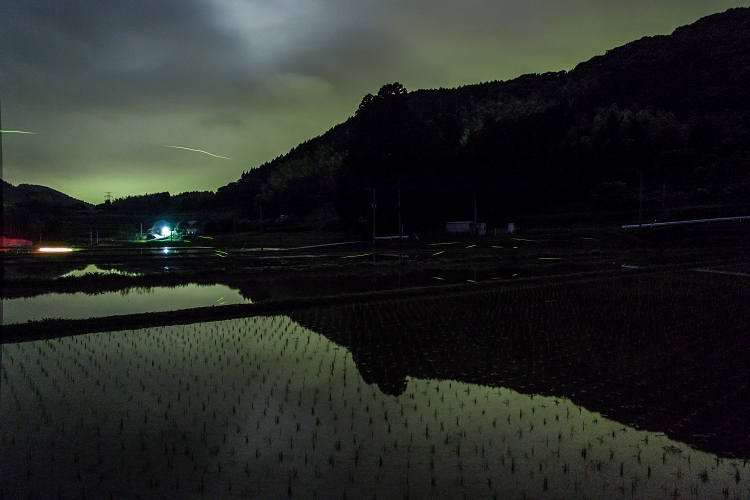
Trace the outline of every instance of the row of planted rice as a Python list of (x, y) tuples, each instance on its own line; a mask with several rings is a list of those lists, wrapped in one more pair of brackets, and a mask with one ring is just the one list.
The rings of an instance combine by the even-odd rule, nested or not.
[(515, 389), (521, 392), (568, 397), (579, 404), (635, 427), (658, 431), (702, 449), (728, 457), (750, 458), (750, 359), (746, 355), (750, 347), (747, 329), (750, 324), (750, 280), (741, 276), (680, 270), (675, 271), (525, 284), (434, 296), (338, 305), (292, 312), (292, 318), (348, 348), (365, 379), (391, 394), (401, 394), (407, 377), (453, 380)]
[(527, 498), (612, 497), (663, 498), (666, 494), (686, 497), (747, 496), (750, 472), (743, 462), (720, 459), (655, 434), (631, 429), (560, 398), (523, 395), (511, 390), (443, 379), (407, 379), (403, 392), (388, 394), (364, 381), (349, 351), (286, 317), (276, 316), (88, 335), (2, 346), (0, 497), (5, 498), (289, 498)]

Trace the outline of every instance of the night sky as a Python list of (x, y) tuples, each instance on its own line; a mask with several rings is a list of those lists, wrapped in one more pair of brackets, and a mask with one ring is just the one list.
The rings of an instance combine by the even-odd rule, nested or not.
[(3, 177), (7, 182), (42, 184), (92, 203), (101, 203), (107, 190), (115, 197), (169, 191), (214, 190), (352, 116), (363, 96), (398, 80), (410, 91), (510, 79), (523, 74), (572, 69), (577, 63), (641, 37), (669, 33), (704, 16), (750, 3), (734, 0), (146, 0), (7, 0), (0, 2), (0, 91), (3, 130), (29, 131), (35, 134), (3, 133)]

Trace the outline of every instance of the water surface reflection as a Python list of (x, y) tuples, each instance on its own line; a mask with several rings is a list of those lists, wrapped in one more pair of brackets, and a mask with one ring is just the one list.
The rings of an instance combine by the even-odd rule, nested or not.
[(96, 334), (4, 346), (2, 357), (3, 390), (0, 396), (2, 481), (0, 494), (6, 497), (159, 497), (176, 494), (183, 498), (285, 498), (299, 496), (313, 498), (405, 498), (662, 498), (669, 496), (708, 498), (746, 495), (750, 481), (745, 463), (694, 450), (661, 434), (628, 428), (563, 398), (524, 395), (514, 390), (446, 379), (424, 379), (407, 376), (398, 394), (387, 394), (361, 377), (351, 352), (286, 317), (257, 317), (223, 322)]
[(82, 269), (75, 269), (59, 276), (63, 278), (70, 277), (77, 277), (84, 276), (88, 274), (102, 275), (113, 274), (127, 276), (139, 276), (143, 273), (130, 272), (117, 269), (110, 266), (105, 266), (105, 268), (100, 268), (94, 264), (88, 264)]
[(47, 318), (79, 319), (117, 315), (176, 310), (215, 305), (249, 303), (251, 299), (246, 299), (236, 290), (223, 285), (211, 285), (205, 286), (193, 284), (173, 287), (130, 288), (115, 292), (106, 292), (92, 295), (80, 292), (69, 294), (56, 293), (40, 295), (29, 298), (3, 299), (3, 324), (10, 324), (41, 320)]
[(292, 317), (303, 325), (321, 333), (350, 350), (366, 382), (377, 384), (384, 393), (402, 395), (409, 377), (451, 379), (469, 383), (507, 387), (523, 392), (565, 397), (630, 426), (661, 432), (704, 450), (727, 456), (750, 458), (750, 357), (750, 336), (746, 335), (750, 319), (750, 281), (740, 276), (677, 271), (645, 275), (505, 287), (477, 292), (332, 306), (292, 312)]

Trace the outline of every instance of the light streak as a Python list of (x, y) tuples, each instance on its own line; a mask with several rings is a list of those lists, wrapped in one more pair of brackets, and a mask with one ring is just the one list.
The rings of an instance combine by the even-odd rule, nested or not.
[(0, 130), (0, 133), (10, 133), (27, 134), (36, 135), (36, 133), (34, 132), (25, 131), (15, 130)]
[(372, 255), (372, 253), (364, 253), (362, 254), (361, 254), (345, 256), (340, 257), (341, 259), (352, 258), (367, 256)]
[(73, 250), (72, 248), (68, 247), (40, 247), (38, 250), (39, 253), (59, 253), (72, 252)]
[(185, 147), (169, 145), (165, 145), (165, 147), (180, 149), (197, 152), (203, 153), (218, 158), (231, 160), (233, 158), (230, 158), (218, 155), (202, 150)]

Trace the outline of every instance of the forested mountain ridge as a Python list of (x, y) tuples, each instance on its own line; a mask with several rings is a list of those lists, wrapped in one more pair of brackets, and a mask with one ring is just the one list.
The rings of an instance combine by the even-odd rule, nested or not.
[(2, 188), (3, 204), (12, 204), (20, 202), (25, 198), (34, 197), (38, 198), (40, 197), (48, 199), (51, 203), (55, 203), (62, 206), (86, 209), (93, 208), (93, 205), (46, 186), (27, 184), (20, 184), (16, 187), (2, 179)]
[(355, 116), (319, 137), (298, 146), (288, 154), (243, 175), (236, 184), (225, 187), (248, 212), (262, 203), (268, 212), (307, 214), (326, 205), (335, 206), (343, 224), (351, 227), (370, 215), (371, 188), (378, 189), (379, 210), (385, 220), (392, 219), (399, 187), (406, 225), (438, 225), (447, 218), (469, 218), (475, 196), (484, 218), (494, 223), (508, 213), (549, 209), (562, 204), (585, 203), (594, 208), (623, 208), (635, 200), (638, 171), (643, 171), (648, 201), (664, 197), (674, 204), (707, 201), (741, 201), (750, 195), (748, 162), (750, 134), (750, 9), (739, 8), (707, 17), (664, 36), (647, 37), (607, 52), (564, 72), (522, 76), (510, 81), (470, 85), (456, 89), (423, 90), (407, 93), (398, 84), (385, 85), (376, 96), (366, 96)]
[(702, 203), (747, 202), (750, 198), (750, 60), (750, 8), (734, 8), (677, 29), (671, 35), (647, 37), (608, 51), (565, 72), (525, 75), (509, 81), (497, 81), (449, 89), (407, 91), (397, 83), (384, 85), (376, 95), (366, 95), (353, 117), (270, 162), (242, 174), (239, 180), (219, 189), (215, 196), (201, 193), (202, 205), (236, 209), (250, 219), (257, 218), (262, 205), (266, 220), (284, 214), (333, 223), (343, 228), (366, 228), (372, 216), (371, 204), (375, 189), (379, 227), (395, 235), (398, 198), (400, 194), (403, 223), (407, 230), (442, 226), (445, 220), (473, 219), (474, 199), (481, 219), (495, 225), (515, 214), (554, 210), (573, 205), (584, 210), (630, 209), (637, 207), (639, 178), (642, 171), (646, 205), (671, 206)]

